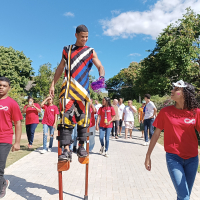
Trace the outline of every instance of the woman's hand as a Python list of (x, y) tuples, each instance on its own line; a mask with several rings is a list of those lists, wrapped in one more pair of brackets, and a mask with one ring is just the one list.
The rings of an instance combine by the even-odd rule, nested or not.
[(96, 131), (99, 131), (99, 127), (100, 126), (96, 125)]
[(53, 126), (54, 130), (56, 127), (56, 123), (54, 123)]
[(145, 167), (149, 172), (151, 169), (151, 161), (150, 156), (146, 155), (145, 163)]
[(110, 121), (106, 124), (107, 126), (111, 124), (111, 121)]

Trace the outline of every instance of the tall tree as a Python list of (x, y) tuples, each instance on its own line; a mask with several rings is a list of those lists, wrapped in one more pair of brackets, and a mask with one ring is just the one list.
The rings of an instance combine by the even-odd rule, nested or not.
[(180, 79), (190, 82), (194, 84), (199, 87), (199, 60), (200, 50), (199, 46), (200, 28), (200, 15), (195, 13), (188, 7), (186, 14), (184, 14), (182, 19), (180, 19), (175, 23), (170, 25), (161, 33), (157, 39), (156, 46), (151, 52), (149, 49), (150, 55), (141, 62), (142, 67), (139, 76), (137, 77), (136, 84), (137, 88), (141, 91), (142, 94), (147, 93), (163, 95), (169, 92), (171, 87), (171, 83)]
[(135, 62), (131, 62), (129, 66), (130, 67), (122, 69), (118, 74), (106, 81), (107, 89), (109, 92), (109, 97), (113, 99), (116, 98), (123, 97), (125, 100), (138, 98), (138, 95), (139, 93), (135, 85), (135, 81), (139, 73), (141, 67), (139, 63)]
[(32, 89), (33, 93), (33, 97), (36, 98), (37, 98), (38, 101), (41, 101), (45, 99), (49, 93), (49, 89), (52, 81), (53, 79), (54, 74), (51, 69), (51, 65), (50, 63), (46, 63), (46, 64), (41, 65), (38, 71), (38, 74), (34, 79), (36, 85)]
[(10, 79), (12, 87), (13, 88), (18, 92), (23, 92), (24, 89), (31, 77), (34, 73), (33, 72), (33, 68), (31, 67), (31, 63), (32, 61), (24, 55), (24, 53), (13, 49), (12, 47), (7, 48), (7, 47), (0, 46), (0, 76), (5, 76)]

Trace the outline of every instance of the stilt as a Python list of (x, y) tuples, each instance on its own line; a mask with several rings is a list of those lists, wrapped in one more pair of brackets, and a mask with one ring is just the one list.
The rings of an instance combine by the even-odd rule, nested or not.
[(88, 126), (87, 133), (87, 143), (86, 148), (88, 155), (88, 156), (84, 158), (80, 158), (79, 156), (79, 162), (82, 164), (86, 164), (85, 179), (85, 191), (84, 200), (88, 200), (88, 176), (89, 172), (88, 174), (89, 170), (89, 136), (93, 134), (92, 132), (89, 132), (89, 128)]
[[(58, 161), (57, 168), (58, 172), (58, 176), (59, 190), (59, 200), (63, 200), (63, 186), (62, 175), (62, 171), (66, 171), (69, 170), (70, 166), (70, 161)], [(60, 142), (58, 139), (58, 156), (62, 154), (62, 148), (60, 146)], [(58, 136), (60, 136), (60, 130), (58, 130)]]

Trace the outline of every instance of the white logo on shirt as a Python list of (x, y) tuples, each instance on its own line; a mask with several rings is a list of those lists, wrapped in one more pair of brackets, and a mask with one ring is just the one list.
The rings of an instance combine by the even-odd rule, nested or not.
[(51, 111), (54, 111), (54, 109), (51, 109)]
[(185, 118), (184, 121), (186, 124), (191, 124), (189, 123), (194, 124), (195, 124), (195, 119), (191, 119), (191, 120), (187, 118)]
[(7, 111), (8, 109), (8, 107), (7, 106), (3, 107), (4, 106), (0, 105), (0, 110), (4, 110)]

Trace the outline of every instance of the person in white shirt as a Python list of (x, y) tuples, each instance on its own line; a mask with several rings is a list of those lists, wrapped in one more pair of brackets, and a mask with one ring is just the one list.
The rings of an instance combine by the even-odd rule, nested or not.
[(125, 107), (123, 113), (122, 122), (124, 119), (125, 125), (125, 139), (127, 139), (128, 129), (130, 133), (130, 140), (132, 137), (132, 130), (134, 127), (134, 113), (138, 112), (137, 111), (136, 107), (132, 105), (132, 101), (130, 100), (128, 100), (128, 106)]
[[(95, 102), (94, 106), (96, 109), (96, 113), (98, 113), (99, 108), (102, 107), (102, 103), (101, 105), (98, 101), (99, 100), (95, 100)], [(98, 114), (95, 114), (95, 123), (97, 120)]]
[(146, 146), (150, 143), (148, 143), (149, 141), (148, 134), (148, 130), (149, 128), (149, 132), (150, 140), (154, 132), (154, 130), (153, 123), (155, 118), (157, 114), (157, 110), (155, 105), (154, 104), (150, 99), (151, 95), (149, 94), (145, 94), (144, 99), (146, 101), (146, 105), (144, 111), (144, 129), (145, 143), (142, 145)]
[(119, 98), (118, 108), (119, 120), (119, 130), (118, 128), (119, 132), (119, 136), (121, 136), (122, 127), (123, 121), (122, 122), (123, 113), (125, 106), (123, 103), (123, 99), (121, 98)]

